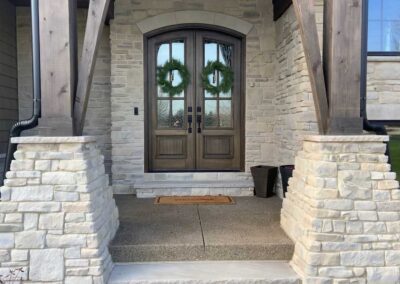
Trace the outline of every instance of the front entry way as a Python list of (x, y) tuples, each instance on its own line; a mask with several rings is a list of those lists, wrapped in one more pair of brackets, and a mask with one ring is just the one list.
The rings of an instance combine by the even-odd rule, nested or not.
[[(241, 170), (241, 154), (243, 125), (242, 102), (241, 93), (242, 43), (239, 38), (215, 31), (190, 29), (175, 31), (161, 34), (148, 39), (147, 54), (148, 109), (147, 113), (148, 137), (148, 170), (155, 171)], [(177, 60), (186, 66), (190, 75), (189, 82), (185, 90), (178, 94), (173, 95), (163, 92), (157, 82), (157, 69), (172, 59)], [(216, 61), (231, 68), (233, 75), (231, 87), (229, 91), (214, 94), (204, 90), (201, 76), (203, 70), (207, 63)], [(224, 80), (222, 72), (216, 71), (207, 77), (211, 85), (217, 86)], [(181, 83), (182, 79), (178, 70), (174, 70), (167, 75), (167, 79), (175, 86)]]

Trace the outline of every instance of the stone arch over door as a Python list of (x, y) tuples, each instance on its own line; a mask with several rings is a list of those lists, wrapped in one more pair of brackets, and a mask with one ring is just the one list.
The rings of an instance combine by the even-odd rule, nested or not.
[(184, 11), (179, 11), (168, 13), (160, 14), (143, 20), (137, 23), (139, 30), (144, 34), (164, 27), (177, 25), (192, 24), (204, 24), (217, 26), (229, 29), (240, 33), (246, 36), (252, 30), (253, 24), (238, 18), (225, 14), (208, 11), (186, 10)]

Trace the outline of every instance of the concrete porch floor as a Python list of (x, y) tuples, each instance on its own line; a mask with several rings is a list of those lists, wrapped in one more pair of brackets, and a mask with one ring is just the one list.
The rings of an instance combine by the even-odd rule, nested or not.
[(110, 245), (110, 251), (114, 262), (178, 261), (209, 260), (290, 260), (293, 253), (294, 245), (280, 227), (280, 218), (281, 200), (277, 197), (270, 198), (244, 197), (235, 197), (235, 205), (153, 205), (154, 199), (139, 199), (131, 195), (116, 195), (115, 197), (119, 211), (120, 227), (115, 238)]

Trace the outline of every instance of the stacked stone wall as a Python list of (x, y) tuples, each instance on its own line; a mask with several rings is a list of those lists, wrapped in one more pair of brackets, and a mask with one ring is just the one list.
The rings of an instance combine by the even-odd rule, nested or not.
[(368, 58), (368, 69), (367, 92), (367, 106), (368, 118), (371, 120), (400, 120), (400, 112), (398, 111), (400, 108), (400, 59), (399, 57), (381, 56), (382, 57), (374, 56)]
[(60, 137), (54, 138), (30, 137), (13, 139), (13, 143), (20, 143), (10, 170), (5, 181), (5, 186), (1, 187), (0, 218), (0, 275), (4, 278), (9, 274), (9, 270), (22, 268), (23, 272), (18, 270), (16, 278), (20, 278), (31, 283), (43, 282), (77, 284), (106, 283), (113, 266), (107, 243), (113, 238), (118, 226), (118, 212), (112, 196), (112, 190), (108, 185), (108, 178), (104, 170), (103, 158), (96, 146), (95, 139), (88, 137)]
[(400, 275), (400, 192), (396, 174), (390, 171), (390, 165), (385, 155), (386, 147), (384, 143), (389, 137), (369, 136), (312, 136), (305, 139), (302, 150), (297, 154), (295, 164), (296, 168), (283, 204), (281, 225), (295, 243), (295, 251), (291, 264), (307, 283), (379, 283), (392, 284), (399, 283)]

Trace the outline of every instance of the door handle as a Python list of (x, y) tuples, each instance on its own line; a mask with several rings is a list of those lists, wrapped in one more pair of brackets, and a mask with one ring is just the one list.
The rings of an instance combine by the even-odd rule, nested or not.
[(188, 133), (192, 133), (192, 126), (193, 118), (192, 114), (189, 114), (188, 117), (188, 122), (189, 126), (188, 129)]
[(202, 118), (201, 114), (197, 114), (197, 125), (198, 123), (197, 127), (198, 125), (197, 132), (200, 133), (201, 133), (201, 124)]

